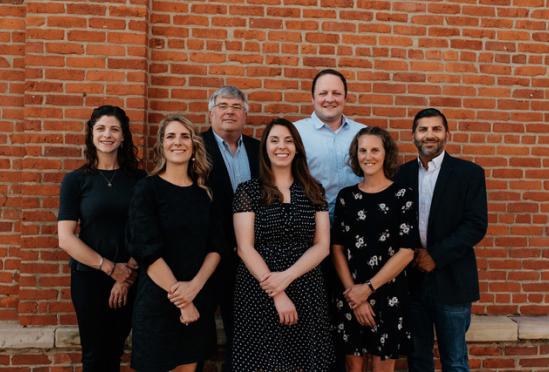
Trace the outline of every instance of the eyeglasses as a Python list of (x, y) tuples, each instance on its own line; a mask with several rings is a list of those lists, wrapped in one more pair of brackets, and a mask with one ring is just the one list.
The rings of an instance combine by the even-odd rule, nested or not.
[(240, 111), (244, 109), (243, 105), (239, 104), (232, 104), (230, 105), (226, 103), (220, 103), (213, 106), (216, 107), (223, 111), (227, 111), (230, 107), (233, 111)]

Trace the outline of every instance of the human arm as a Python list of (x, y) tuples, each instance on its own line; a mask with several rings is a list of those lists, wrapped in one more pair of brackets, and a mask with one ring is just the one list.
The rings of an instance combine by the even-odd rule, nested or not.
[(315, 231), (313, 245), (305, 251), (305, 252), (294, 264), (284, 271), (270, 273), (262, 280), (260, 284), (263, 290), (267, 292), (270, 296), (274, 296), (283, 291), (295, 280), (319, 265), (322, 261), (329, 253), (329, 229), (329, 215), (327, 211), (317, 211), (315, 214)]
[[(163, 258), (159, 258), (147, 267), (147, 274), (156, 285), (168, 292), (177, 282), (177, 280), (170, 268)], [(188, 302), (186, 305), (179, 307), (180, 311), (180, 321), (186, 325), (199, 319), (200, 315), (193, 302)]]
[(250, 273), (257, 281), (261, 282), (270, 272), (270, 270), (265, 262), (254, 246), (254, 228), (255, 212), (241, 212), (233, 214), (233, 220), (237, 245), (237, 253)]
[(69, 254), (75, 260), (83, 264), (101, 271), (110, 276), (117, 282), (122, 283), (130, 279), (133, 272), (125, 263), (116, 263), (102, 256), (86, 244), (76, 235), (77, 225), (77, 221), (67, 220), (58, 221), (58, 239), (59, 247)]
[(193, 301), (196, 296), (202, 289), (215, 270), (220, 261), (220, 254), (216, 252), (209, 252), (206, 256), (198, 273), (189, 281), (177, 281), (170, 286), (168, 293), (169, 300), (175, 305), (180, 308), (184, 307)]
[[(410, 248), (400, 248), (381, 268), (370, 280), (370, 282), (374, 289), (377, 290), (385, 284), (395, 278), (412, 260), (414, 256), (414, 250)], [(367, 283), (362, 283), (345, 290), (344, 295), (352, 309), (353, 309), (368, 299), (368, 298), (373, 292)]]

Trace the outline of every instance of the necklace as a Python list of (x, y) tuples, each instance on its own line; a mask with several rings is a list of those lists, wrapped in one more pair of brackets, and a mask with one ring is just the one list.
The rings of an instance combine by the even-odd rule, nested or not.
[(104, 178), (107, 183), (108, 188), (109, 187), (112, 187), (112, 181), (114, 178), (117, 172), (117, 168), (116, 170), (114, 170), (113, 174), (110, 178), (110, 179), (105, 176), (101, 170), (98, 170), (100, 175)]

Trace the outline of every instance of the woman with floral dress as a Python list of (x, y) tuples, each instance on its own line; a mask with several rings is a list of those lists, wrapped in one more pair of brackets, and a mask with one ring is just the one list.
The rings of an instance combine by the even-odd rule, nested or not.
[(337, 197), (332, 237), (333, 262), (345, 290), (336, 301), (336, 323), (338, 338), (346, 355), (347, 372), (364, 371), (367, 356), (371, 354), (373, 371), (394, 371), (395, 359), (409, 351), (411, 337), (407, 322), (408, 291), (405, 268), (412, 260), (418, 240), (415, 205), (412, 191), (391, 181), (397, 166), (398, 149), (386, 130), (375, 127), (368, 127), (358, 131), (349, 149), (351, 166), (356, 174), (365, 177), (359, 184), (342, 189)]

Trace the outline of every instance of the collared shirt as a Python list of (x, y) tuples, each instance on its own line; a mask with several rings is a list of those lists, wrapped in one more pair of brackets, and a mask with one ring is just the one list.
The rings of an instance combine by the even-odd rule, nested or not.
[(251, 172), (248, 158), (245, 146), (244, 145), (242, 136), (238, 139), (236, 152), (234, 154), (231, 152), (229, 144), (221, 137), (213, 131), (213, 133), (225, 163), (227, 171), (229, 175), (233, 192), (236, 191), (237, 186), (241, 183), (251, 179)]
[(349, 148), (352, 141), (357, 132), (365, 126), (343, 116), (342, 124), (335, 132), (326, 124), (322, 122), (314, 112), (310, 118), (303, 119), (296, 122), (295, 125), (303, 141), (307, 157), (308, 166), (312, 175), (321, 183), (325, 190), (329, 208), (330, 220), (333, 221), (333, 216), (337, 194), (342, 188), (356, 184), (361, 181), (361, 177), (356, 176), (348, 163), (349, 157)]
[(418, 160), (419, 164), (418, 177), (418, 198), (419, 203), (418, 207), (419, 221), (419, 230), (421, 243), (424, 248), (427, 248), (427, 232), (429, 215), (434, 191), (445, 152), (443, 151), (441, 154), (431, 160), (427, 165), (427, 169), (424, 168), (419, 157)]

